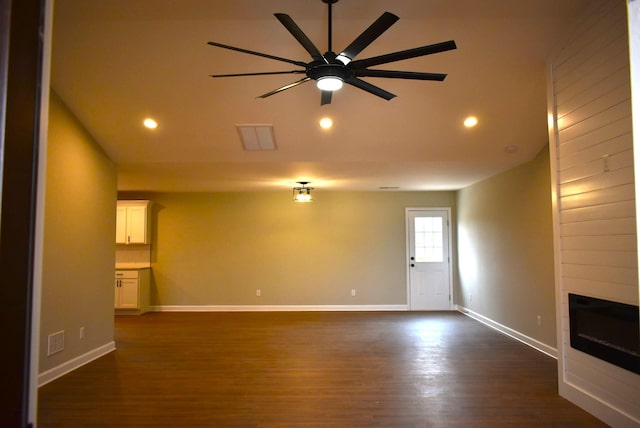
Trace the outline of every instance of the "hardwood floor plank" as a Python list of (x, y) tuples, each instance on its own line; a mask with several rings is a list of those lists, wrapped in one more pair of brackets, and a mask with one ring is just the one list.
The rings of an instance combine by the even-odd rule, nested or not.
[(556, 361), (459, 313), (371, 312), (249, 312), (245, 313), (149, 313), (142, 316), (116, 316), (117, 350), (39, 389), (39, 427), (254, 427), (258, 428), (289, 427), (601, 427), (605, 425), (557, 394)]

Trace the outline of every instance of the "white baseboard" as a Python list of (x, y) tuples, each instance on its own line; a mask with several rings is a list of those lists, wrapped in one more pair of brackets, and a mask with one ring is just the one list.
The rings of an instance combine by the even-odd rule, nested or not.
[(284, 311), (408, 311), (408, 305), (164, 305), (160, 306), (151, 306), (149, 311), (162, 312), (263, 312), (267, 311), (271, 312)]
[(558, 353), (557, 349), (550, 346), (510, 328), (488, 318), (480, 314), (470, 310), (460, 305), (456, 305), (456, 309), (462, 313), (496, 330), (521, 342), (543, 353), (556, 359), (558, 358)]
[(612, 427), (627, 427), (631, 428), (640, 426), (640, 420), (607, 403), (576, 385), (565, 379), (560, 381), (559, 388), (559, 394), (563, 397), (590, 413)]
[(74, 370), (82, 366), (115, 350), (115, 342), (112, 341), (108, 343), (70, 360), (58, 366), (48, 370), (38, 375), (38, 388)]

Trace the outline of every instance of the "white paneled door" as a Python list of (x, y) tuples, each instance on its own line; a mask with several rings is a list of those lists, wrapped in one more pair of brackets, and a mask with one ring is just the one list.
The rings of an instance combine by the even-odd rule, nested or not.
[(407, 209), (407, 237), (408, 293), (410, 310), (451, 310), (451, 303), (450, 259), (449, 209)]

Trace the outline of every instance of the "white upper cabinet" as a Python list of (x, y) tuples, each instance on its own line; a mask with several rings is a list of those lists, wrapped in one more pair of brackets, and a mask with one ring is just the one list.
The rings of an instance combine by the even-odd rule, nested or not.
[(116, 230), (116, 244), (148, 244), (148, 235), (149, 201), (117, 201), (117, 207)]
[(120, 243), (123, 244), (127, 242), (127, 223), (126, 219), (127, 213), (127, 209), (125, 206), (121, 206), (119, 201), (118, 203), (117, 209), (116, 226), (116, 243)]

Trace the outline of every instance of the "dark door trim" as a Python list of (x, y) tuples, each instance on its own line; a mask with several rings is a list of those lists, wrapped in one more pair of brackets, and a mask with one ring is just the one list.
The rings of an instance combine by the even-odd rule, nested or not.
[(14, 427), (28, 427), (33, 421), (29, 420), (30, 367), (31, 349), (34, 256), (37, 192), (38, 155), (40, 135), (41, 86), (43, 57), (45, 12), (45, 0), (0, 0), (1, 26), (0, 37), (0, 120), (1, 192), (0, 222), (0, 322), (2, 326), (3, 370), (4, 399), (0, 401), (0, 416), (3, 426)]

